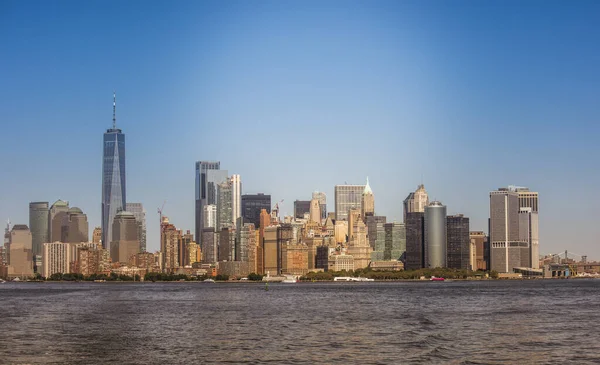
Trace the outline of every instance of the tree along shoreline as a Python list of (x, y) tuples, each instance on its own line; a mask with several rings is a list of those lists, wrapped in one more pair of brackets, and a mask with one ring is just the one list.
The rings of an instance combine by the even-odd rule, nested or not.
[[(302, 282), (326, 282), (333, 281), (337, 277), (360, 277), (372, 279), (379, 282), (402, 281), (421, 281), (435, 277), (453, 280), (475, 280), (498, 279), (498, 273), (494, 271), (489, 272), (438, 268), (400, 271), (377, 271), (367, 268), (351, 271), (336, 271), (310, 272), (298, 278)], [(202, 282), (209, 279), (219, 282), (262, 282), (264, 275), (252, 273), (247, 276), (247, 280), (241, 281), (237, 278), (231, 278), (227, 275), (207, 276), (190, 276), (182, 274), (169, 274), (153, 272), (146, 274), (142, 281), (140, 276), (117, 275), (116, 273), (85, 276), (81, 274), (54, 274), (48, 278), (43, 278), (39, 275), (32, 281), (39, 282), (43, 281), (56, 282), (145, 282)]]

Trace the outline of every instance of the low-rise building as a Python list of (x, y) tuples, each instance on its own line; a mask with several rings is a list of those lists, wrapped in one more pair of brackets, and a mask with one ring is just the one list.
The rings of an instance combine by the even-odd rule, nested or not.
[(340, 254), (336, 254), (338, 255), (333, 255), (329, 256), (328, 265), (328, 271), (340, 271), (344, 270), (349, 271), (354, 271), (354, 257), (350, 255)]

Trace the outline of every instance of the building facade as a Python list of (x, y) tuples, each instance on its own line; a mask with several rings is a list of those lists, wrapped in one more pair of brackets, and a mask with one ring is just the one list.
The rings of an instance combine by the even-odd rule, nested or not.
[(281, 246), (282, 254), (281, 274), (288, 275), (305, 275), (308, 271), (308, 249), (307, 245), (300, 243), (288, 243)]
[(161, 226), (161, 240), (162, 268), (166, 273), (170, 273), (179, 268), (180, 266), (179, 249), (178, 245), (181, 240), (181, 231), (176, 228), (173, 224), (169, 223), (168, 217), (162, 216), (163, 220)]
[(519, 229), (519, 193), (511, 189), (501, 188), (496, 191), (490, 192), (490, 218), (489, 225), (490, 259), (491, 269), (501, 273), (512, 273), (515, 267), (529, 267), (530, 261), (528, 243), (520, 240)]
[(138, 223), (133, 213), (125, 211), (121, 211), (115, 216), (112, 229), (112, 238), (110, 255), (113, 262), (127, 263), (129, 261), (130, 257), (140, 252), (140, 243), (138, 237), (139, 228)]
[(71, 248), (71, 244), (60, 242), (55, 242), (51, 243), (43, 243), (42, 266), (42, 271), (41, 275), (46, 278), (50, 278), (51, 275), (58, 273), (62, 274), (71, 272), (71, 262), (75, 261), (75, 258), (71, 256), (73, 251)]
[(446, 256), (447, 235), (446, 212), (446, 207), (440, 201), (435, 201), (426, 207), (425, 206), (424, 233), (426, 267), (428, 268), (447, 267)]
[(260, 215), (263, 208), (269, 214), (271, 210), (271, 196), (260, 193), (257, 194), (245, 194), (241, 196), (241, 201), (242, 217), (244, 218), (244, 222), (253, 224), (257, 230), (260, 226)]
[(140, 249), (140, 252), (146, 252), (146, 211), (145, 211), (142, 203), (126, 203), (126, 211), (131, 212), (134, 216), (138, 225), (138, 237)]
[(406, 214), (405, 222), (406, 234), (406, 257), (405, 268), (408, 270), (417, 270), (425, 267), (424, 219), (424, 212), (410, 212)]
[(89, 226), (86, 213), (85, 215), (80, 208), (72, 207), (67, 211), (66, 215), (63, 215), (62, 221), (60, 242), (71, 243), (75, 243), (88, 242), (89, 238)]
[(471, 249), (471, 264), (472, 270), (481, 270), (485, 271), (488, 270), (487, 261), (484, 254), (485, 248), (488, 238), (484, 231), (474, 231), (470, 233)]
[(7, 245), (5, 245), (7, 266), (5, 276), (8, 278), (14, 278), (18, 277), (22, 279), (32, 277), (34, 273), (32, 242), (32, 235), (27, 225), (15, 224), (9, 232)]
[[(198, 237), (202, 237), (202, 233), (204, 228), (204, 221), (203, 217), (204, 211), (204, 206), (211, 204), (216, 206), (217, 202), (217, 185), (228, 180), (228, 171), (220, 169), (220, 162), (216, 161), (197, 161), (195, 165), (195, 236), (198, 241)], [(201, 244), (201, 238), (199, 243)]]
[(321, 219), (322, 213), (318, 199), (313, 199), (310, 201), (309, 216), (309, 221), (321, 224)]
[(121, 129), (116, 129), (116, 98), (113, 99), (113, 126), (104, 133), (103, 144), (102, 185), (102, 241), (104, 248), (110, 251), (110, 242), (112, 238), (112, 227), (114, 218), (118, 212), (125, 209), (126, 203), (126, 177), (125, 134), (123, 134)]
[(361, 209), (362, 199), (362, 194), (365, 188), (365, 185), (336, 185), (334, 189), (335, 209), (335, 215), (336, 221), (341, 220), (348, 220), (348, 213), (350, 209)]
[(95, 227), (93, 231), (92, 238), (92, 242), (96, 244), (100, 244), (101, 245), (102, 234), (101, 227)]
[(202, 253), (202, 263), (207, 264), (215, 264), (218, 260), (218, 238), (219, 236), (216, 232), (214, 228), (204, 228), (202, 235), (202, 242), (200, 245)]
[(29, 226), (32, 236), (32, 245), (33, 255), (38, 256), (42, 254), (42, 244), (49, 241), (48, 233), (49, 213), (49, 202), (31, 202), (29, 205)]
[(419, 212), (424, 213), (425, 209), (429, 204), (428, 194), (425, 189), (423, 184), (420, 184), (415, 192), (410, 193), (404, 201), (404, 222), (406, 222), (408, 213)]
[(62, 237), (62, 228), (64, 217), (66, 216), (69, 209), (69, 201), (58, 200), (50, 207), (48, 217), (48, 242), (52, 242), (61, 241)]
[(217, 199), (217, 231), (220, 231), (225, 228), (231, 228), (234, 226), (233, 213), (233, 187), (230, 180), (224, 182), (217, 185), (218, 198)]
[(310, 213), (310, 207), (311, 201), (305, 201), (298, 200), (294, 201), (294, 218), (299, 219), (303, 219), (305, 214)]
[(519, 240), (523, 242), (527, 242), (529, 246), (529, 250), (530, 262), (528, 267), (535, 269), (539, 269), (539, 236), (538, 238), (539, 230), (539, 226), (538, 213), (533, 211), (532, 207), (522, 207), (519, 212)]
[(233, 174), (230, 179), (232, 191), (232, 221), (234, 225), (238, 218), (240, 218), (242, 213), (241, 202), (242, 188), (241, 177), (237, 174)]
[(326, 197), (326, 193), (316, 191), (312, 193), (312, 199), (316, 199), (319, 201), (319, 205), (321, 210), (321, 220), (325, 220), (327, 217)]
[(386, 224), (386, 216), (365, 216), (365, 221), (367, 228), (367, 237), (371, 246), (375, 251), (375, 242), (377, 238), (377, 228), (379, 223)]
[(363, 219), (368, 216), (373, 216), (375, 211), (374, 208), (374, 195), (372, 190), (370, 186), (368, 176), (367, 181), (364, 189), (362, 194), (361, 205), (361, 215)]
[(448, 216), (446, 220), (447, 224), (447, 267), (454, 269), (465, 269), (472, 270), (471, 263), (471, 243), (469, 233), (469, 218), (465, 217), (461, 214), (458, 215)]
[(404, 257), (406, 250), (406, 231), (405, 224), (401, 223), (378, 223), (376, 226), (376, 233), (374, 250), (371, 255), (371, 261), (390, 261), (394, 260), (397, 261)]
[(368, 267), (371, 261), (372, 249), (367, 239), (366, 226), (362, 220), (358, 218), (353, 225), (353, 237), (348, 246), (347, 250), (347, 254), (353, 257), (354, 269), (360, 269)]
[(210, 228), (217, 229), (217, 205), (215, 204), (208, 204), (210, 205), (205, 205), (203, 208), (203, 228)]

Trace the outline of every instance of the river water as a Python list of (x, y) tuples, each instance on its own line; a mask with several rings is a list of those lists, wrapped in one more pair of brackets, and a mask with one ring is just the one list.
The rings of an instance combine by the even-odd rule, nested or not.
[(0, 283), (0, 364), (28, 364), (43, 363), (66, 364), (127, 364), (232, 363), (315, 364), (595, 364), (600, 363), (600, 279), (577, 280), (434, 282), (269, 284), (268, 292), (260, 283)]

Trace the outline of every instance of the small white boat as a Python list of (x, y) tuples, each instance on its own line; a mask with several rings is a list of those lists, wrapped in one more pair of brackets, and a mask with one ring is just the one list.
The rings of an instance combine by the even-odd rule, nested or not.
[(216, 282), (212, 279), (207, 279), (202, 282), (209, 283), (214, 283)]
[(297, 283), (298, 281), (296, 277), (292, 276), (286, 276), (286, 278), (281, 282), (284, 283), (289, 283), (287, 284), (293, 283)]

